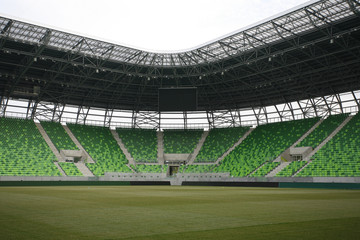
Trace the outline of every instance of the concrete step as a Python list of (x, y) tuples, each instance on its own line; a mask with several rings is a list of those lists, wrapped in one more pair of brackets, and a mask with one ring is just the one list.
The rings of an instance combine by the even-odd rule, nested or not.
[(58, 161), (64, 161), (59, 152), (45, 131), (40, 123), (35, 123), (36, 126), (44, 139), (49, 147), (52, 151), (56, 157)]
[(124, 154), (129, 163), (129, 164), (136, 165), (136, 164), (133, 157), (131, 155), (125, 146), (122, 141), (119, 137), (117, 132), (115, 131), (117, 130), (110, 130), (113, 136), (117, 142), (120, 148)]
[(76, 138), (69, 128), (67, 127), (69, 126), (63, 125), (62, 125), (65, 130), (69, 136), (79, 149), (83, 151), (85, 153), (87, 160), (88, 163), (95, 163), (95, 162), (87, 152)]
[(63, 170), (59, 164), (58, 162), (54, 162), (54, 163), (59, 170), (61, 172), (62, 176), (66, 176), (65, 172)]
[(267, 162), (263, 163), (253, 171), (248, 174), (247, 177), (251, 176), (252, 174), (262, 167), (266, 164), (266, 163)]
[(195, 162), (196, 157), (199, 153), (209, 133), (209, 131), (204, 131), (195, 149), (194, 148), (194, 152), (192, 153), (188, 162), (188, 164), (193, 164), (194, 160)]
[(162, 165), (164, 164), (164, 146), (163, 137), (163, 133), (162, 131), (158, 131), (157, 133), (158, 145), (157, 144), (158, 148), (158, 152), (157, 157), (158, 159), (158, 163)]
[(80, 162), (76, 162), (78, 163), (74, 163), (75, 165), (84, 176), (94, 176), (94, 175), (85, 164), (86, 163)]
[(220, 164), (218, 163), (222, 160), (232, 151), (240, 144), (241, 144), (242, 141), (246, 139), (246, 138), (254, 129), (255, 128), (250, 128), (234, 145), (230, 148), (220, 157), (219, 157), (215, 163), (216, 164)]
[(278, 173), (291, 163), (292, 162), (281, 162), (280, 165), (279, 165), (267, 174), (266, 177), (275, 177), (277, 173)]
[(309, 161), (314, 154), (320, 149), (336, 135), (347, 123), (351, 120), (353, 116), (348, 116), (331, 134), (322, 142), (316, 147), (314, 149), (304, 160)]

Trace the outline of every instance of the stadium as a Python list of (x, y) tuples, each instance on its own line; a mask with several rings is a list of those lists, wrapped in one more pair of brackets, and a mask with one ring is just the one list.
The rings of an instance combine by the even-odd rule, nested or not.
[(141, 50), (0, 16), (0, 203), (1, 234), (7, 239), (214, 239), (357, 239), (360, 232), (360, 166), (360, 3), (355, 0), (322, 0), (310, 2), (288, 12), (188, 51), (160, 53)]

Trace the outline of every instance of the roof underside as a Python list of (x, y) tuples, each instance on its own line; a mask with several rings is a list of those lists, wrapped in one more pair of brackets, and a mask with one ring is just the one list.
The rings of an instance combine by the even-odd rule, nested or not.
[(35, 100), (75, 105), (145, 111), (158, 111), (158, 88), (163, 87), (198, 87), (198, 110), (232, 109), (270, 105), (331, 94), (360, 89), (360, 6), (359, 1), (329, 0), (320, 1), (259, 25), (232, 35), (191, 51), (179, 53), (152, 53), (121, 46), (5, 18), (0, 17), (0, 95), (7, 97), (30, 98)]

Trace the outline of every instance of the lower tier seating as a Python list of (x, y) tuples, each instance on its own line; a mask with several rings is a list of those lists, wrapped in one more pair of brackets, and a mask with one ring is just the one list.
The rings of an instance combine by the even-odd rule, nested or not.
[(203, 132), (203, 130), (164, 130), (164, 153), (174, 153), (178, 154), (187, 153), (192, 153), (196, 147), (200, 139)]
[(280, 162), (269, 162), (265, 164), (253, 173), (252, 172), (251, 177), (264, 177), (266, 175), (275, 168), (280, 165)]
[(168, 166), (166, 165), (153, 165), (137, 164), (136, 166), (132, 166), (132, 167), (136, 172), (145, 173), (166, 173), (167, 171)]
[(308, 163), (305, 161), (294, 161), (292, 162), (278, 173), (277, 172), (276, 177), (290, 177), (292, 176), (304, 166)]
[(120, 138), (129, 152), (136, 162), (147, 163), (152, 163), (157, 162), (157, 137), (155, 129), (125, 129), (117, 128), (116, 130)]
[(328, 142), (313, 156), (313, 160), (301, 171), (296, 175), (297, 177), (316, 176), (332, 177), (341, 176), (360, 176), (360, 113), (357, 113), (332, 139)]
[(103, 127), (83, 125), (73, 124), (68, 124), (68, 126), (80, 143), (93, 159), (97, 163), (86, 163), (87, 167), (92, 171), (94, 175), (99, 176), (103, 176), (105, 172), (131, 172), (130, 168), (126, 165), (128, 161), (110, 132), (109, 128)]
[(230, 172), (231, 176), (242, 177), (247, 176), (257, 168), (266, 162), (272, 161), (288, 148), (294, 143), (320, 119), (318, 118), (313, 118), (311, 119), (307, 119), (284, 122), (273, 123), (259, 126), (252, 131), (249, 136), (228, 155), (224, 159), (217, 168), (214, 169), (215, 172)]
[(182, 165), (179, 170), (180, 173), (209, 173), (213, 171), (213, 170), (216, 165), (212, 164), (207, 164), (205, 165)]
[(78, 169), (75, 165), (74, 163), (70, 162), (59, 162), (60, 167), (61, 167), (67, 176), (83, 176), (83, 175)]
[(232, 128), (219, 128), (211, 129), (200, 151), (195, 160), (195, 162), (214, 162), (220, 157), (231, 147), (249, 130), (249, 127), (234, 127)]
[(53, 162), (57, 160), (55, 156), (48, 146), (32, 120), (5, 118), (0, 118), (0, 176), (61, 176), (60, 172)]
[(63, 150), (79, 150), (76, 145), (71, 139), (62, 126), (61, 123), (55, 122), (41, 122), (41, 124), (44, 129), (51, 140), (52, 142), (58, 150), (58, 151)]
[(298, 147), (310, 147), (315, 148), (323, 141), (349, 116), (349, 114), (339, 114), (337, 115), (332, 115), (328, 117), (316, 128), (302, 141), (296, 146)]

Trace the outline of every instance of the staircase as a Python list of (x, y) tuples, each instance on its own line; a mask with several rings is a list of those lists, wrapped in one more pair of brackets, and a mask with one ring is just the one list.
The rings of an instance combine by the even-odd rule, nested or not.
[(35, 123), (36, 126), (44, 139), (56, 157), (58, 161), (64, 161), (59, 152), (45, 131), (40, 123)]
[(300, 172), (312, 162), (311, 158), (308, 162), (307, 160), (307, 163), (296, 172), (291, 176), (293, 177), (295, 176)]
[(316, 124), (315, 124), (304, 134), (294, 143), (288, 148), (281, 153), (274, 161), (276, 162), (280, 162), (282, 161), (282, 157), (289, 160), (290, 159), (291, 159), (290, 153), (290, 149), (295, 147), (302, 141), (321, 124), (324, 120), (322, 117)]
[(246, 132), (234, 145), (230, 148), (220, 157), (219, 157), (215, 163), (216, 164), (217, 164), (222, 160), (242, 142), (255, 128), (250, 128), (249, 131)]
[(255, 172), (266, 164), (266, 162), (263, 163), (258, 167), (247, 175), (247, 177), (251, 176), (254, 172), (255, 174)]
[(200, 151), (200, 150), (202, 147), (209, 133), (209, 131), (204, 131), (196, 147), (191, 155), (190, 160), (189, 158), (188, 164), (193, 164), (194, 160), (195, 162), (196, 157)]
[(302, 141), (322, 123), (325, 119), (323, 118), (321, 118), (318, 122), (311, 127), (308, 131), (295, 142), (291, 147), (295, 147)]
[(65, 130), (69, 136), (76, 145), (78, 148), (79, 149), (84, 152), (87, 158), (87, 162), (90, 163), (95, 163), (95, 162), (86, 151), (82, 146), (78, 140), (76, 138), (68, 127), (69, 126), (63, 125), (62, 125)]
[(84, 176), (94, 176), (94, 175), (88, 168), (85, 164), (86, 163), (80, 162), (76, 162), (78, 163), (74, 163), (75, 165)]
[(110, 130), (113, 136), (117, 142), (120, 148), (126, 157), (127, 161), (128, 159), (129, 164), (136, 165), (134, 158), (133, 158), (125, 146), (122, 141), (119, 137), (116, 131), (117, 130)]
[(348, 116), (331, 134), (322, 142), (315, 148), (314, 149), (314, 150), (304, 159), (308, 161), (315, 153), (329, 141), (349, 122), (352, 118), (354, 116)]
[(280, 165), (279, 165), (267, 174), (265, 177), (275, 177), (277, 173), (278, 173), (283, 170), (286, 166), (287, 166), (292, 162), (281, 162)]
[(162, 131), (158, 131), (157, 133), (158, 145), (158, 154), (157, 152), (158, 163), (162, 165), (164, 164), (164, 148), (163, 133)]
[(314, 149), (304, 160), (307, 161), (307, 164), (305, 165), (296, 172), (293, 176), (293, 177), (295, 176), (311, 163), (312, 161), (311, 157), (320, 149), (336, 135), (347, 123), (351, 120), (353, 116), (348, 116), (331, 134), (322, 142), (315, 148)]
[(62, 176), (66, 176), (66, 174), (61, 167), (58, 162), (54, 162), (54, 163), (58, 169), (61, 173)]

